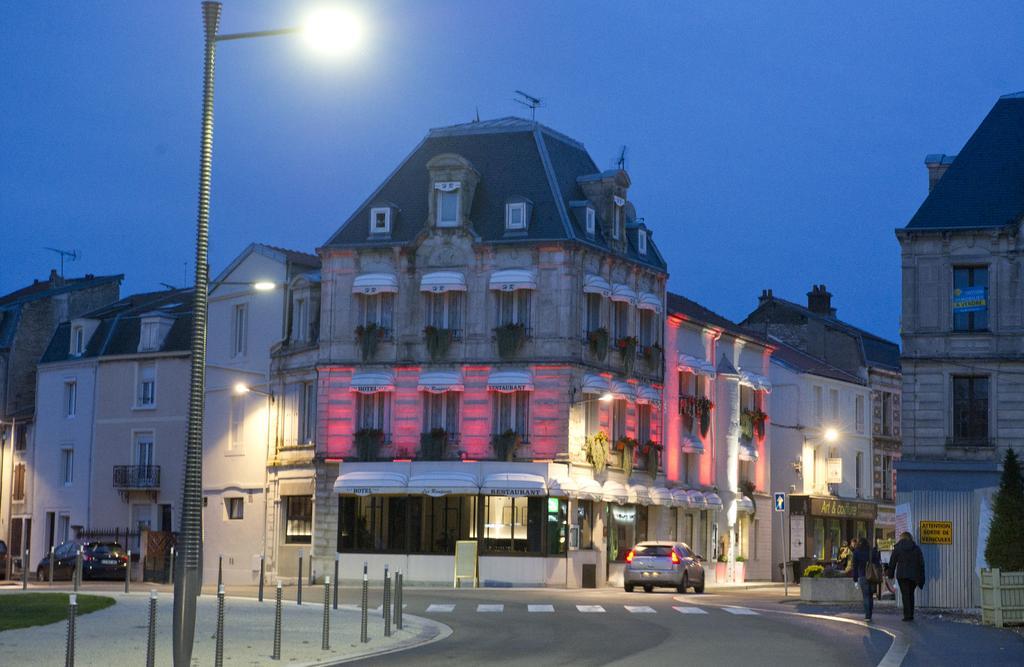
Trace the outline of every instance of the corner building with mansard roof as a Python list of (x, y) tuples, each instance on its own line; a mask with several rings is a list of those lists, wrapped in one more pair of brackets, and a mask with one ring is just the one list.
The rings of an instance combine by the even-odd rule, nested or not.
[(621, 560), (637, 540), (669, 537), (676, 510), (664, 473), (662, 390), (666, 263), (629, 197), (630, 177), (623, 169), (601, 171), (580, 143), (533, 121), (506, 118), (433, 129), (318, 251), (322, 260), (321, 313), (317, 368), (317, 466), (311, 567), (318, 573), (330, 573), (338, 551), (342, 580), (358, 579), (367, 560), (372, 572), (402, 569), (408, 582), (452, 582), (456, 541), (476, 543), (480, 585), (543, 585), (577, 587), (621, 581)]

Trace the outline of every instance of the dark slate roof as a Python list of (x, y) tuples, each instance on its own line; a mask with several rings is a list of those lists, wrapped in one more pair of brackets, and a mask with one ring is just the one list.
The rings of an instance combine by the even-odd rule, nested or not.
[(295, 264), (299, 264), (313, 268), (319, 268), (321, 264), (320, 258), (314, 254), (284, 248), (267, 244), (258, 244), (282, 254), (291, 262)]
[(864, 357), (869, 367), (879, 367), (885, 370), (900, 371), (900, 350), (898, 344), (880, 337), (867, 331), (831, 316), (816, 313), (801, 305), (773, 295), (761, 296), (761, 302), (755, 312), (763, 307), (775, 307), (793, 311), (807, 318), (820, 320), (831, 326), (848, 334), (860, 341)]
[(769, 341), (762, 334), (744, 327), (720, 315), (700, 304), (676, 293), (667, 292), (667, 306), (668, 314), (674, 314), (681, 315), (689, 320), (706, 323), (738, 337), (768, 345)]
[[(430, 178), (426, 165), (435, 155), (454, 153), (468, 160), (480, 175), (470, 212), (474, 231), (483, 242), (506, 243), (552, 240), (574, 240), (608, 250), (608, 244), (599, 234), (593, 239), (586, 237), (581, 221), (575, 219), (569, 202), (586, 199), (576, 179), (600, 172), (595, 163), (580, 143), (539, 123), (512, 117), (433, 129), (371, 196), (351, 215), (324, 246), (373, 246), (411, 243), (424, 229), (428, 218)], [(504, 226), (505, 204), (512, 197), (524, 197), (532, 203), (533, 212), (525, 235), (506, 236)], [(370, 239), (368, 232), (369, 208), (383, 205), (392, 205), (398, 208), (389, 240)], [(627, 258), (663, 271), (666, 265), (654, 242), (649, 239), (647, 256), (641, 256), (636, 249), (636, 231), (635, 227), (627, 232), (631, 238)]]
[(1019, 221), (1024, 215), (1024, 92), (1000, 98), (936, 184), (905, 229), (963, 229), (1000, 227)]
[(798, 372), (811, 374), (832, 379), (864, 385), (865, 381), (858, 377), (826, 362), (810, 355), (774, 337), (770, 337), (770, 341), (775, 347), (772, 356), (772, 362), (784, 365)]
[(31, 285), (9, 293), (0, 297), (0, 308), (16, 305), (72, 291), (93, 287), (112, 282), (121, 282), (124, 278), (123, 274), (104, 276), (96, 276), (88, 274), (83, 277), (61, 279), (55, 284), (53, 280), (54, 276), (49, 279), (35, 282)]
[(84, 354), (79, 357), (70, 357), (70, 322), (60, 323), (40, 361), (42, 363), (62, 361), (74, 358), (86, 358), (137, 353), (142, 317), (159, 312), (173, 321), (160, 349), (152, 352), (178, 352), (190, 350), (191, 340), (193, 289), (176, 289), (127, 296), (119, 301), (83, 315), (81, 319), (100, 320), (97, 326), (87, 342)]

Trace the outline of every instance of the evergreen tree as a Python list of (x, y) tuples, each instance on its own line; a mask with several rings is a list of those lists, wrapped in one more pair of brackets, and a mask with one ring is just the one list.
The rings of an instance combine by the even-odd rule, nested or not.
[(1015, 452), (1010, 448), (1005, 456), (1000, 487), (994, 499), (993, 514), (985, 551), (985, 557), (989, 567), (1009, 571), (1024, 571), (1024, 481), (1019, 461)]

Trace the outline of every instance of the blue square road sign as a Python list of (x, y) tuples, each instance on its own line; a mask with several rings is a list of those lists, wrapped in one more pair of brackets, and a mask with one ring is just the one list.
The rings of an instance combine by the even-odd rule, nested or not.
[(774, 510), (780, 512), (785, 511), (786, 494), (781, 492), (775, 492), (774, 495)]

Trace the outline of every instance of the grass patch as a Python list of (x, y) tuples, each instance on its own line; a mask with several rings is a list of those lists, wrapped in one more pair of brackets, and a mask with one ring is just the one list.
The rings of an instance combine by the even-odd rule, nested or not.
[[(0, 631), (49, 624), (67, 619), (69, 595), (64, 593), (25, 593), (23, 594), (0, 594)], [(112, 598), (103, 596), (78, 594), (77, 599), (77, 615), (86, 614), (112, 606), (116, 601)]]

